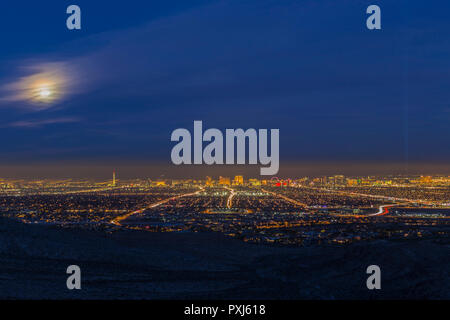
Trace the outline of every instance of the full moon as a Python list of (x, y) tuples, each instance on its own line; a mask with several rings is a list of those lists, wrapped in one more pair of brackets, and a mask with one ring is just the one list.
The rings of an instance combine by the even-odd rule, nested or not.
[(42, 98), (46, 98), (50, 96), (51, 95), (51, 91), (47, 88), (41, 88), (39, 91), (39, 96)]

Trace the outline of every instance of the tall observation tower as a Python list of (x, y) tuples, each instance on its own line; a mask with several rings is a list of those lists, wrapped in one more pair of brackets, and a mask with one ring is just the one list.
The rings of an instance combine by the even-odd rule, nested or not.
[(115, 171), (113, 171), (112, 186), (116, 186), (116, 176)]

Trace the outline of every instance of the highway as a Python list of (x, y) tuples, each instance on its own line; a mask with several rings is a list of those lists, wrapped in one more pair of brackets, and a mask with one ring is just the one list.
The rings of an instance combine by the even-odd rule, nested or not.
[(230, 209), (231, 209), (232, 205), (232, 200), (233, 198), (236, 194), (235, 190), (226, 186), (224, 186), (224, 188), (230, 191), (230, 195), (227, 200), (227, 208)]
[(296, 200), (285, 196), (281, 194), (265, 190), (266, 189), (261, 189), (262, 191), (273, 195), (281, 198), (286, 201), (290, 202), (296, 205), (303, 207), (308, 208), (308, 205), (305, 204)]
[(110, 223), (118, 226), (122, 226), (120, 222), (124, 220), (133, 215), (141, 213), (148, 209), (150, 209), (155, 208), (172, 200), (175, 200), (183, 197), (192, 196), (198, 194), (204, 190), (202, 187), (201, 189), (195, 192), (183, 194), (181, 195), (168, 198), (152, 204), (146, 207), (126, 214), (115, 218), (110, 221)]
[(368, 216), (376, 216), (385, 215), (389, 213), (389, 208), (395, 206), (395, 205), (390, 204), (392, 205), (382, 205), (379, 207), (379, 211), (375, 213), (367, 215)]

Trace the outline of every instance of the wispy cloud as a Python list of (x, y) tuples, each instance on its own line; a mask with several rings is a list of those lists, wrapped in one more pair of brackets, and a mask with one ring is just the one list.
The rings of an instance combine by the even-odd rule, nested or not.
[(0, 86), (0, 102), (16, 102), (27, 105), (36, 110), (44, 110), (50, 108), (58, 102), (67, 97), (78, 89), (78, 80), (75, 73), (68, 62), (56, 62), (34, 63), (29, 62), (20, 68), (23, 75), (5, 84)]
[(5, 127), (26, 128), (37, 128), (42, 127), (48, 125), (54, 124), (73, 123), (78, 122), (81, 120), (79, 118), (67, 117), (63, 118), (58, 118), (39, 120), (32, 120), (18, 121), (10, 123), (4, 126)]

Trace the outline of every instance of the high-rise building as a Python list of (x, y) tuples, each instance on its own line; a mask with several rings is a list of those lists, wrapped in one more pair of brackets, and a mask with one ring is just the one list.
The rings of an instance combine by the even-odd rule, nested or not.
[(261, 181), (257, 179), (250, 179), (249, 178), (248, 183), (253, 186), (257, 186), (261, 185)]
[(224, 177), (220, 176), (219, 179), (219, 185), (228, 185), (232, 184), (230, 182), (230, 178), (228, 177)]
[(233, 181), (233, 185), (243, 185), (244, 183), (244, 181), (243, 176), (235, 176), (235, 177)]
[(334, 184), (337, 185), (342, 186), (346, 184), (346, 178), (342, 175), (335, 175), (334, 178)]
[(431, 184), (432, 182), (433, 181), (431, 176), (421, 176), (419, 180), (420, 183), (423, 184)]
[(114, 170), (113, 173), (112, 186), (116, 186), (116, 175)]

